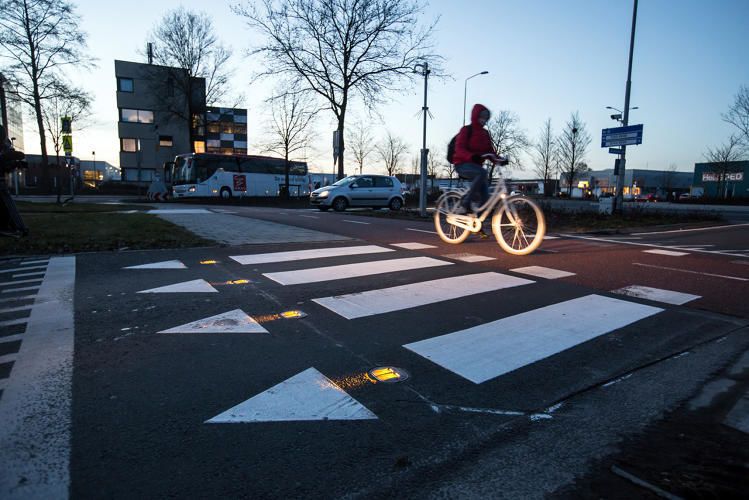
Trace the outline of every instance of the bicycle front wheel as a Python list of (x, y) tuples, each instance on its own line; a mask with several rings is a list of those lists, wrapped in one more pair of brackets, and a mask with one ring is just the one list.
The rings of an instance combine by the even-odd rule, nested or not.
[(460, 205), (462, 196), (458, 193), (452, 192), (448, 192), (441, 197), (438, 201), (434, 217), (435, 226), (438, 234), (444, 242), (452, 244), (459, 244), (466, 240), (470, 234), (469, 230), (454, 225), (447, 222), (447, 216), (455, 211)]
[(533, 200), (519, 196), (506, 198), (505, 202), (495, 214), (492, 220), (492, 229), (498, 243), (503, 250), (513, 255), (528, 255), (537, 249), (542, 242), (546, 231), (545, 218), (541, 209)]

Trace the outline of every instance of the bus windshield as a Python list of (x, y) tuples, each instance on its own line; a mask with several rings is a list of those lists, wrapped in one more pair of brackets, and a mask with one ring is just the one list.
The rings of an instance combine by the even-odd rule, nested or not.
[(179, 184), (185, 184), (190, 183), (190, 170), (192, 170), (188, 161), (189, 158), (178, 156), (175, 160), (173, 169), (174, 172), (172, 180), (172, 183), (176, 185)]

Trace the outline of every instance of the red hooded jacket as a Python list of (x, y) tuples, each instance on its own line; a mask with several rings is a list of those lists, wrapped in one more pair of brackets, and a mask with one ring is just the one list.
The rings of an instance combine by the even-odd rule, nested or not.
[[(475, 104), (471, 113), (471, 124), (462, 128), (457, 137), (455, 145), (455, 152), (453, 158), (453, 162), (456, 166), (462, 163), (471, 163), (480, 164), (483, 163), (475, 158), (478, 156), (488, 154), (496, 154), (489, 132), (479, 122), (479, 114), (484, 110), (489, 110), (481, 104)], [(469, 138), (468, 126), (472, 128)]]

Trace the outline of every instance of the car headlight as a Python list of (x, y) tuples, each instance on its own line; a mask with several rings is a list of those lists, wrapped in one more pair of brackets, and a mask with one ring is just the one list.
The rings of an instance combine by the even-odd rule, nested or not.
[(324, 198), (328, 197), (329, 193), (329, 191), (324, 191), (318, 194), (319, 199), (320, 198)]
[(193, 186), (188, 189), (188, 192), (192, 192), (190, 193), (196, 192), (196, 187)]

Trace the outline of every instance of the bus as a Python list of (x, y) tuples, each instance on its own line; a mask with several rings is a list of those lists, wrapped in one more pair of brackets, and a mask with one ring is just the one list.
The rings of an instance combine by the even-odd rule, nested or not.
[[(285, 182), (285, 161), (279, 158), (251, 155), (231, 155), (190, 153), (176, 156), (174, 164), (169, 166), (172, 175), (167, 175), (167, 181), (171, 182), (173, 198), (199, 197), (220, 197), (226, 199), (234, 197), (273, 197), (281, 195)], [(310, 191), (307, 164), (303, 162), (290, 161), (289, 174), (289, 195), (299, 197), (308, 195)]]

